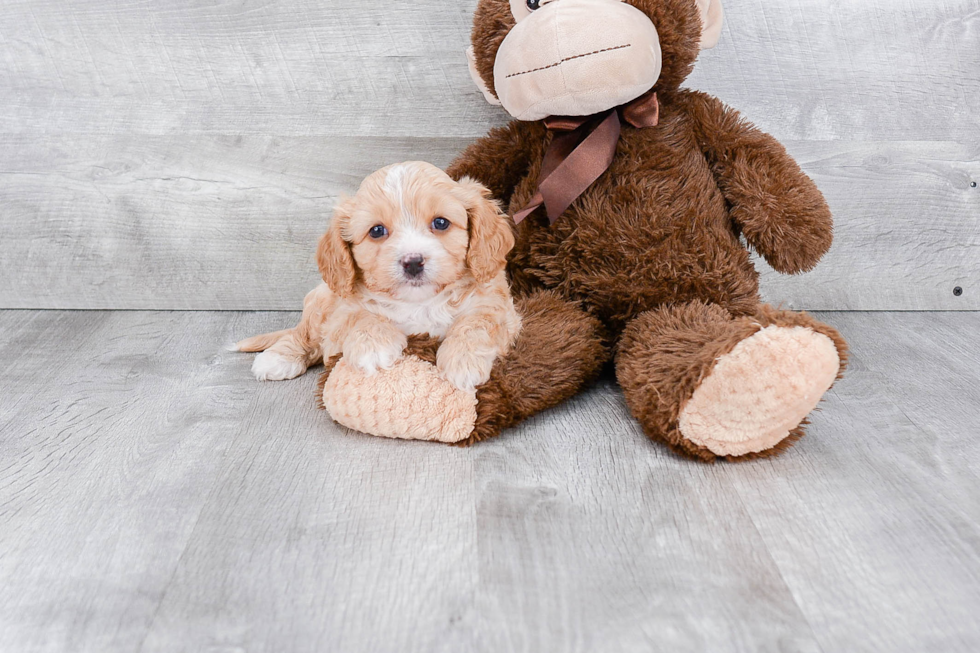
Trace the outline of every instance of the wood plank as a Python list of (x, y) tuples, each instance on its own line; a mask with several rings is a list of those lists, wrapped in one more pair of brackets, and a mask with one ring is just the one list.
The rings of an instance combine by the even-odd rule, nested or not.
[[(7, 369), (0, 383), (5, 409), (12, 394), (13, 407), (2, 412), (0, 435), (0, 651), (138, 651), (204, 504), (220, 474), (222, 459), (248, 411), (262, 406), (247, 400), (247, 385), (226, 380), (247, 378), (247, 361), (226, 359), (217, 349), (241, 330), (268, 327), (269, 317), (214, 314), (71, 313), (0, 313), (0, 333), (15, 333), (2, 355)], [(223, 365), (234, 364), (238, 369), (230, 375)]]
[(466, 142), (456, 139), (429, 142), (407, 139), (241, 136), (207, 135), (73, 137), (65, 139), (56, 156), (33, 147), (32, 137), (0, 137), (0, 193), (8, 197), (0, 229), (0, 279), (0, 304), (19, 308), (227, 310), (241, 308), (260, 310), (299, 309), (306, 293), (320, 281), (314, 258), (316, 243), (326, 227), (339, 195), (355, 192), (363, 177), (385, 165), (420, 156), (445, 166)]
[[(0, 308), (294, 309), (316, 278), (311, 249), (335, 198), (377, 166), (419, 157), (443, 165), (469, 141), (505, 119), (471, 87), (462, 55), (475, 0), (398, 2), (213, 3), (189, 0), (148, 13), (141, 4), (107, 4), (93, 0), (11, 0), (0, 10), (0, 188), (5, 218), (0, 224)], [(976, 248), (980, 205), (980, 154), (980, 55), (975, 36), (980, 17), (975, 0), (936, 0), (896, 3), (883, 0), (829, 5), (821, 0), (750, 0), (727, 7), (727, 26), (717, 49), (704, 53), (690, 84), (718, 95), (787, 144), (825, 191), (838, 216), (838, 246), (816, 273), (793, 280), (767, 273), (763, 289), (770, 300), (813, 309), (980, 310)]]
[(980, 27), (980, 7), (975, 0), (872, 0), (828, 3), (824, 0), (743, 0), (725, 3), (725, 27), (717, 47), (704, 53), (688, 83), (715, 95), (744, 112), (749, 119), (782, 140), (950, 141), (976, 144), (980, 120), (978, 105), (980, 74), (977, 31)]
[(980, 647), (980, 632), (971, 616), (980, 610), (980, 488), (975, 418), (980, 402), (976, 379), (980, 313), (913, 314), (827, 313), (819, 317), (839, 326), (854, 348), (851, 370), (816, 417), (809, 436), (778, 460), (710, 467), (680, 459), (644, 439), (610, 380), (496, 440), (468, 449), (386, 441), (353, 434), (328, 423), (312, 402), (315, 374), (290, 383), (258, 384), (248, 375), (250, 356), (221, 351), (221, 345), (245, 334), (290, 324), (296, 314), (0, 312), (0, 496), (0, 651), (324, 650), (365, 651), (633, 650), (972, 651)]
[(341, 431), (314, 408), (315, 374), (296, 383), (304, 389), (300, 406), (294, 397), (277, 405), (260, 398), (266, 388), (255, 383), (249, 390), (264, 407), (242, 423), (231, 458), (197, 524), (141, 649), (145, 652), (183, 650), (351, 651), (390, 651), (473, 650), (468, 623), (475, 617), (472, 598), (478, 586), (472, 455), (467, 451), (432, 445), (392, 442)]
[[(7, 133), (132, 133), (165, 134), (208, 131), (235, 134), (374, 136), (392, 137), (477, 136), (504, 119), (501, 110), (487, 106), (469, 80), (464, 55), (476, 0), (448, 3), (438, 0), (340, 2), (306, 0), (285, 5), (263, 0), (237, 4), (187, 0), (148, 13), (141, 4), (108, 4), (95, 0), (9, 0), (0, 9), (0, 26), (5, 26), (0, 54), (0, 77), (7, 92), (0, 103), (0, 124)], [(980, 123), (975, 101), (980, 75), (976, 45), (977, 0), (865, 1), (829, 5), (821, 0), (746, 0), (726, 6), (726, 25), (718, 48), (704, 53), (690, 83), (728, 101), (779, 138), (793, 140), (974, 140)]]
[[(361, 178), (380, 166), (420, 154), (444, 166), (465, 142), (460, 140), (306, 139), (206, 137), (101, 137), (98, 152), (115, 152), (111, 159), (91, 157), (83, 148), (66, 148), (57, 162), (31, 149), (29, 140), (17, 136), (0, 153), (0, 165), (10, 156), (23, 160), (19, 173), (0, 175), (12, 197), (0, 226), (0, 247), (19, 254), (0, 258), (0, 277), (12, 280), (0, 290), (2, 300), (15, 307), (178, 309), (295, 309), (319, 279), (312, 254), (338, 196), (355, 190)], [(971, 187), (972, 179), (980, 179), (980, 148), (951, 143), (791, 142), (787, 145), (826, 194), (836, 216), (835, 247), (813, 273), (793, 277), (776, 274), (760, 259), (765, 299), (795, 308), (871, 310), (930, 308), (957, 310), (980, 309), (980, 190)], [(205, 178), (186, 177), (195, 160), (208, 162)]]
[(485, 651), (747, 651), (774, 650), (819, 651), (817, 639), (765, 547), (723, 467), (703, 465), (679, 458), (648, 440), (628, 412), (618, 386), (608, 377), (587, 393), (476, 450), (480, 567), (477, 636)]
[(309, 136), (315, 134), (397, 137), (436, 136), (475, 136), (484, 132), (489, 121), (502, 120), (500, 112), (487, 105), (469, 78), (464, 52), (469, 37), (475, 0), (452, 3), (435, 0), (345, 2), (304, 0), (285, 5), (267, 0), (232, 3), (186, 0), (150, 11), (139, 3), (104, 3), (97, 0), (9, 0), (0, 9), (0, 80), (7, 91), (0, 102), (0, 124), (7, 133), (92, 134), (168, 134), (199, 132), (251, 135)]
[[(45, 381), (53, 386), (72, 379), (61, 371), (60, 363), (66, 358), (75, 356), (101, 332), (107, 316), (101, 313), (86, 313), (77, 315), (29, 311), (2, 311), (0, 317), (0, 375), (3, 380), (3, 400), (0, 404), (0, 427), (6, 426), (17, 415), (35, 406), (39, 369), (50, 368)], [(2, 439), (6, 453), (13, 442), (9, 436)], [(7, 433), (1, 427), (0, 433)]]
[(980, 314), (836, 313), (822, 316), (839, 327), (853, 348), (852, 365), (816, 417), (804, 444), (778, 460), (758, 464), (751, 475), (734, 466), (725, 469), (795, 599), (814, 630), (822, 650), (874, 651), (975, 650), (980, 646), (980, 633), (975, 616), (980, 610), (980, 447), (977, 441), (976, 416), (980, 407), (976, 371), (980, 358), (974, 343), (980, 334)]
[(813, 310), (980, 310), (980, 190), (970, 185), (980, 179), (980, 141), (969, 147), (957, 143), (887, 142), (834, 142), (791, 142), (786, 145), (825, 194), (835, 216), (835, 240), (832, 249), (812, 273), (795, 276), (780, 275), (759, 259), (756, 264), (763, 274), (761, 288), (765, 299), (791, 308)]

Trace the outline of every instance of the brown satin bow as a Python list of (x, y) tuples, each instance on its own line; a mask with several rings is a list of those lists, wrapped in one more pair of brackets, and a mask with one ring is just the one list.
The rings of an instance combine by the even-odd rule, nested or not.
[(514, 221), (517, 225), (543, 204), (551, 224), (611, 166), (619, 139), (623, 119), (637, 129), (659, 125), (659, 105), (656, 93), (651, 91), (623, 106), (593, 116), (577, 117), (549, 117), (544, 121), (547, 128), (555, 134), (545, 154), (539, 178), (537, 191), (527, 206), (514, 215)]

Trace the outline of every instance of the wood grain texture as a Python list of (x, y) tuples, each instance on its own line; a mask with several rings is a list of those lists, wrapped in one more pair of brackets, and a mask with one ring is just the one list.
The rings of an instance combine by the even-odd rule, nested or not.
[[(785, 144), (823, 191), (835, 215), (835, 240), (831, 250), (812, 273), (795, 276), (777, 274), (763, 260), (757, 260), (765, 299), (793, 308), (815, 310), (912, 310), (916, 309), (957, 310), (980, 308), (980, 191), (970, 185), (980, 178), (980, 140), (973, 147), (951, 142), (856, 142), (845, 141), (793, 142)], [(953, 294), (956, 287), (963, 288), (963, 295)]]
[(3, 410), (0, 417), (0, 569), (3, 588), (0, 603), (0, 651), (137, 651), (222, 466), (222, 459), (239, 426), (243, 386), (221, 382), (215, 343), (231, 340), (237, 319), (219, 315), (196, 316), (190, 329), (187, 316), (126, 313), (4, 313), (0, 318)]
[[(980, 410), (977, 374), (980, 315), (835, 313), (828, 317), (848, 338), (853, 353), (847, 379), (835, 387), (819, 418), (825, 434), (808, 442), (809, 452), (799, 468), (774, 465), (753, 478), (728, 470), (764, 541), (825, 651), (966, 650), (977, 647), (980, 632), (975, 615), (980, 604), (980, 492), (976, 416)], [(868, 628), (869, 638), (850, 642), (848, 633)], [(962, 582), (947, 582), (949, 575), (959, 575)]]
[[(84, 0), (11, 0), (0, 5), (0, 287), (0, 308), (294, 309), (316, 278), (311, 252), (334, 200), (376, 167), (403, 159), (426, 159), (443, 166), (469, 141), (504, 121), (503, 112), (487, 105), (469, 80), (463, 55), (475, 0), (388, 2), (382, 0), (218, 3), (184, 0), (151, 9), (142, 3)], [(785, 143), (825, 191), (837, 216), (838, 245), (815, 274), (792, 279), (765, 274), (764, 295), (774, 302), (818, 309), (979, 309), (980, 305), (980, 189), (971, 186), (980, 176), (980, 2), (974, 0), (904, 1), (747, 0), (727, 6), (727, 23), (719, 47), (704, 54), (689, 84), (717, 95)]]
[(230, 136), (204, 134), (193, 136), (87, 136), (75, 139), (55, 158), (32, 148), (32, 139), (13, 136), (8, 150), (0, 149), (0, 161), (12, 156), (20, 160), (18, 173), (0, 173), (0, 183), (20, 190), (9, 194), (0, 223), (0, 250), (11, 254), (0, 257), (0, 295), (16, 307), (172, 309), (185, 310), (248, 308), (266, 310), (301, 307), (303, 296), (321, 280), (314, 260), (315, 244), (327, 226), (338, 193), (353, 193), (366, 175), (385, 165), (419, 156), (419, 148), (429, 151), (424, 158), (445, 165), (465, 142), (456, 138), (424, 142), (414, 139)]
[(336, 427), (314, 408), (315, 374), (281, 384), (258, 384), (249, 375), (250, 356), (222, 351), (222, 344), (249, 333), (291, 323), (296, 314), (0, 311), (0, 652), (211, 651), (487, 651), (976, 651), (980, 645), (980, 448), (975, 425), (980, 399), (976, 378), (980, 313), (822, 313), (818, 317), (838, 326), (853, 346), (852, 365), (815, 418), (808, 437), (780, 459), (710, 466), (680, 459), (643, 437), (614, 383), (605, 378), (589, 391), (490, 442), (467, 449), (368, 438)]

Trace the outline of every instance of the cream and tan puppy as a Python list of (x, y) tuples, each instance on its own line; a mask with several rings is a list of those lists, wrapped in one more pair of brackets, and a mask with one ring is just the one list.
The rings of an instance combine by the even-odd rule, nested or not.
[(482, 185), (466, 178), (457, 183), (439, 169), (424, 162), (408, 162), (387, 167), (367, 177), (354, 197), (342, 201), (336, 209), (329, 229), (320, 241), (317, 257), (324, 283), (307, 295), (300, 323), (293, 329), (251, 338), (235, 345), (239, 351), (261, 351), (252, 368), (258, 380), (283, 380), (297, 377), (318, 361), (340, 354), (368, 375), (391, 367), (403, 354), (409, 335), (429, 335), (443, 339), (437, 355), (437, 367), (444, 378), (460, 389), (471, 390), (488, 380), (494, 360), (510, 348), (520, 329), (520, 320), (513, 303), (504, 272), (506, 256), (514, 244), (510, 223)]

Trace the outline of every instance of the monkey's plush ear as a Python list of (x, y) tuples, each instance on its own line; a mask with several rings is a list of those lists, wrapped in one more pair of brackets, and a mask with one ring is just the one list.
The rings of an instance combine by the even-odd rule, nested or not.
[(723, 9), (721, 4), (721, 0), (696, 0), (701, 15), (703, 26), (700, 46), (702, 50), (710, 49), (716, 46), (720, 38), (723, 22)]
[(479, 73), (476, 66), (476, 59), (474, 46), (470, 46), (466, 51), (468, 62), (468, 66), (471, 77), (474, 82), (481, 91), (489, 104), (496, 106), (501, 106), (500, 100), (491, 92)]
[(356, 270), (349, 243), (343, 239), (342, 226), (350, 219), (345, 206), (341, 204), (336, 209), (327, 232), (320, 239), (317, 254), (317, 263), (322, 276), (329, 288), (339, 297), (348, 297), (355, 291)]

